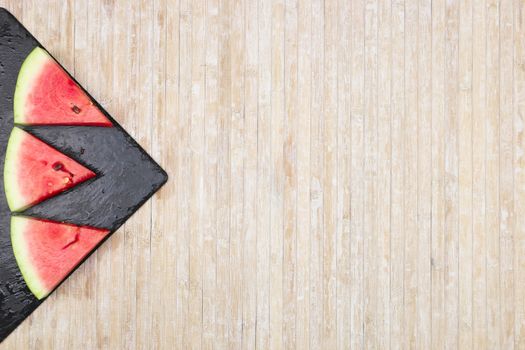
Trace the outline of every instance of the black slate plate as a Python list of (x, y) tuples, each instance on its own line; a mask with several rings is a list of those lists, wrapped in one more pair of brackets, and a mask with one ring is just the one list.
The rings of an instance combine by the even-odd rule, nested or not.
[[(97, 173), (97, 177), (33, 207), (21, 214), (40, 218), (108, 229), (113, 233), (149, 198), (167, 181), (167, 174), (124, 130), (104, 109), (97, 104), (113, 124), (114, 128), (92, 127), (24, 127), (24, 129)], [(9, 226), (11, 214), (6, 201), (2, 177), (7, 141), (13, 126), (13, 98), (18, 72), (25, 58), (36, 46), (42, 46), (6, 9), (0, 8), (0, 258), (0, 342), (42, 302), (35, 298), (26, 285), (16, 263), (11, 244)]]

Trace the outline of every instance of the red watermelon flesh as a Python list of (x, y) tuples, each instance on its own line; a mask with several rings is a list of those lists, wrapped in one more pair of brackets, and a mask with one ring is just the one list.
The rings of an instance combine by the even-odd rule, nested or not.
[(4, 169), (4, 182), (6, 197), (11, 211), (20, 211), (25, 209), (55, 195), (79, 184), (95, 176), (96, 174), (60, 152), (41, 141), (27, 132), (15, 127), (10, 136), (6, 153)]
[(44, 298), (64, 280), (69, 274), (106, 236), (110, 232), (107, 230), (88, 227), (84, 227), (17, 216), (11, 218), (11, 238), (15, 257), (27, 286), (38, 299)]
[(24, 62), (19, 73), (14, 98), (14, 115), (15, 123), (26, 125), (73, 125), (112, 126), (112, 124), (104, 114), (97, 108), (89, 97), (48, 53), (43, 49), (37, 46), (28, 56)]

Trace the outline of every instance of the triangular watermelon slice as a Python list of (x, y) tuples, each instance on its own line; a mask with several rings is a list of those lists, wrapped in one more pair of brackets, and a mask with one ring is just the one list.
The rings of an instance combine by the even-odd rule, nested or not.
[(26, 58), (20, 70), (14, 96), (14, 120), (16, 124), (31, 125), (72, 125), (113, 126), (108, 119), (97, 107), (89, 97), (48, 53), (44, 49), (37, 47)]
[(21, 211), (27, 208), (96, 176), (96, 174), (60, 152), (49, 146), (27, 132), (15, 127), (12, 131), (7, 148), (4, 169), (4, 184), (7, 201), (11, 211)]
[(18, 216), (13, 216), (11, 220), (11, 238), (14, 254), (20, 270), (29, 289), (39, 299), (46, 297), (59, 283), (65, 279), (68, 275), (101, 241), (109, 232), (108, 230), (77, 226), (61, 223), (46, 221)]

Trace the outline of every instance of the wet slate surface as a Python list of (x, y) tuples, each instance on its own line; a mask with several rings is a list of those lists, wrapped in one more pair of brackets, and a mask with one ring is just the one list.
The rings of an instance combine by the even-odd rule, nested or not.
[(130, 137), (118, 128), (78, 127), (34, 127), (25, 129), (45, 142), (78, 161), (99, 175), (91, 181), (82, 184), (61, 195), (50, 199), (27, 210), (22, 214), (46, 219), (115, 230), (137, 209), (137, 204), (141, 204), (144, 200), (150, 197), (165, 181), (165, 173), (137, 145)]
[[(32, 134), (93, 170), (97, 173), (97, 177), (29, 209), (21, 214), (53, 220), (110, 229), (112, 233), (167, 181), (167, 175), (137, 143), (101, 108), (116, 127), (111, 128), (89, 127), (24, 127)], [(0, 7), (0, 174), (3, 174), (4, 160), (8, 137), (13, 127), (13, 97), (18, 72), (25, 58), (40, 43), (8, 12)], [(0, 189), (0, 342), (42, 302), (35, 298), (27, 287), (20, 273), (11, 247), (9, 223), (11, 214), (7, 205), (2, 178)]]

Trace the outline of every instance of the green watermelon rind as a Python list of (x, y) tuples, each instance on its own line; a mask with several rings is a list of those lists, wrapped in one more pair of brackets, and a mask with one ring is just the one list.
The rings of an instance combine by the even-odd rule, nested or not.
[(25, 228), (28, 221), (28, 219), (21, 217), (13, 216), (11, 219), (11, 240), (15, 258), (26, 284), (30, 290), (35, 296), (39, 300), (44, 298), (48, 295), (50, 291), (46, 290), (37, 273), (31, 264), (29, 255), (24, 237)]
[(22, 195), (19, 187), (19, 183), (17, 175), (17, 168), (19, 165), (18, 156), (22, 143), (25, 136), (22, 130), (16, 127), (13, 129), (9, 138), (6, 153), (4, 167), (4, 186), (7, 202), (10, 210), (14, 212), (24, 210), (27, 206)]
[(14, 96), (14, 120), (15, 124), (25, 125), (25, 106), (27, 97), (32, 88), (34, 83), (39, 76), (39, 71), (46, 65), (44, 64), (53, 58), (43, 49), (37, 46), (28, 56), (23, 63), (20, 70), (17, 81)]

